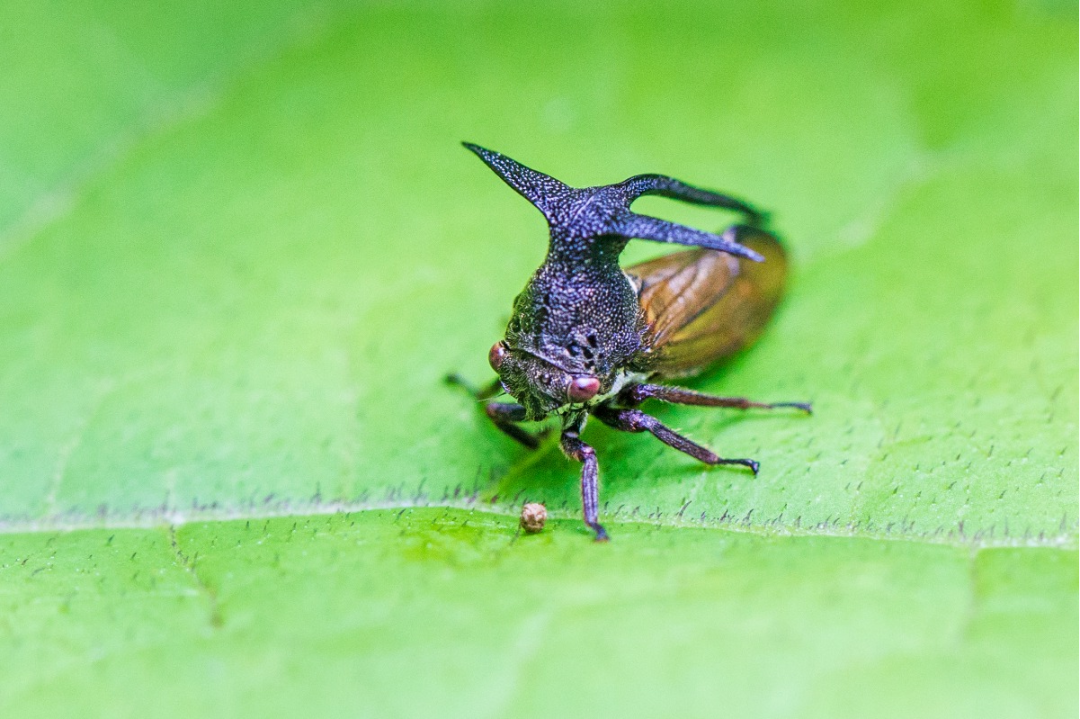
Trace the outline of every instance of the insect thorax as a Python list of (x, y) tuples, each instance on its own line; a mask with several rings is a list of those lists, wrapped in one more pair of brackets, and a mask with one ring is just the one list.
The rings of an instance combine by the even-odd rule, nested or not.
[(592, 257), (572, 264), (550, 258), (538, 269), (515, 302), (506, 337), (509, 345), (542, 357), (574, 374), (594, 376), (601, 380), (604, 390), (608, 389), (618, 371), (630, 365), (642, 347), (643, 321), (637, 300), (636, 289), (615, 261), (606, 262), (606, 257)]

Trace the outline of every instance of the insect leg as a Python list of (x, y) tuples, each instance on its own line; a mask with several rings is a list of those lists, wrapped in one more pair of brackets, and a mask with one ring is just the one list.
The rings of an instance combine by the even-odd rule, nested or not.
[(605, 530), (598, 522), (598, 465), (593, 448), (586, 444), (580, 439), (577, 431), (570, 429), (562, 431), (561, 440), (561, 446), (565, 454), (572, 459), (583, 463), (581, 478), (581, 490), (584, 522), (595, 532), (595, 541), (608, 541), (608, 536)]
[[(500, 430), (529, 449), (537, 449), (541, 441), (547, 433), (546, 430), (536, 434), (531, 433), (515, 425), (515, 422), (526, 421), (525, 408), (518, 404), (506, 404), (494, 402), (485, 404), (485, 412), (495, 425)], [(449, 374), (444, 378), (447, 383), (461, 387), (476, 399), (481, 400), (488, 399), (502, 392), (502, 387), (498, 377), (488, 386), (477, 388), (458, 374)]]
[(636, 409), (622, 409), (600, 406), (593, 411), (594, 415), (603, 422), (614, 428), (629, 432), (649, 432), (662, 442), (709, 465), (734, 464), (748, 467), (757, 475), (759, 466), (755, 460), (742, 458), (734, 459), (721, 458), (708, 449), (699, 445), (680, 435), (664, 425), (658, 420)]
[(467, 380), (455, 373), (450, 373), (445, 378), (445, 382), (462, 388), (471, 395), (477, 399), (488, 399), (495, 396), (503, 391), (499, 378), (497, 377), (489, 384), (479, 388), (472, 384)]
[(495, 402), (491, 402), (485, 405), (485, 412), (495, 425), (500, 430), (529, 449), (537, 449), (546, 432), (534, 434), (519, 427), (514, 423), (526, 420), (526, 411), (524, 407), (518, 404), (507, 404)]
[(645, 400), (651, 398), (670, 403), (699, 406), (735, 408), (739, 409), (758, 408), (762, 409), (793, 408), (812, 414), (812, 407), (810, 403), (794, 402), (764, 403), (752, 401), (742, 397), (722, 397), (701, 393), (684, 388), (662, 385), (641, 384), (633, 386), (620, 394), (619, 400), (635, 406)]

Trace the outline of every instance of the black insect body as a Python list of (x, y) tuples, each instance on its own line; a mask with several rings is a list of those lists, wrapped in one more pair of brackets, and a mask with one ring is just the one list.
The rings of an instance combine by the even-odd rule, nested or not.
[[(548, 256), (515, 300), (505, 339), (492, 346), (488, 358), (499, 379), (479, 397), (491, 397), (503, 388), (517, 403), (488, 402), (485, 412), (502, 431), (532, 449), (540, 439), (516, 423), (561, 416), (561, 448), (567, 456), (583, 464), (581, 483), (584, 521), (602, 541), (608, 536), (598, 521), (598, 466), (594, 451), (579, 438), (589, 414), (617, 430), (652, 433), (657, 439), (707, 464), (737, 464), (759, 471), (755, 460), (722, 458), (676, 433), (637, 408), (646, 399), (709, 407), (754, 408), (792, 407), (810, 413), (810, 404), (789, 402), (765, 404), (738, 398), (718, 397), (647, 381), (691, 375), (751, 343), (769, 318), (782, 293), (786, 268), (784, 251), (774, 236), (761, 229), (765, 216), (746, 203), (660, 175), (639, 175), (613, 185), (575, 189), (498, 153), (465, 142), (503, 180), (540, 210), (551, 228)], [(718, 235), (631, 212), (630, 203), (644, 195), (654, 195), (739, 211), (747, 224), (734, 225)], [(617, 260), (631, 238), (698, 247), (623, 269)]]

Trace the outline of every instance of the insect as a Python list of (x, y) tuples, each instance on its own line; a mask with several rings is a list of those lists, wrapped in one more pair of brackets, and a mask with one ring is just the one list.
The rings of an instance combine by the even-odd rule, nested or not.
[[(473, 390), (479, 399), (490, 399), (504, 390), (516, 403), (487, 402), (485, 412), (499, 429), (528, 448), (538, 448), (542, 436), (518, 426), (554, 415), (561, 419), (560, 447), (567, 457), (581, 463), (581, 491), (584, 522), (601, 542), (609, 537), (598, 519), (598, 464), (594, 449), (582, 441), (581, 434), (589, 415), (620, 431), (650, 433), (662, 442), (709, 465), (741, 465), (758, 474), (758, 462), (744, 458), (724, 458), (678, 434), (638, 408), (648, 398), (676, 404), (744, 409), (788, 407), (811, 413), (809, 402), (760, 403), (737, 397), (714, 396), (654, 382), (693, 375), (753, 342), (779, 302), (786, 278), (786, 256), (777, 238), (763, 228), (767, 215), (744, 202), (658, 174), (637, 175), (617, 184), (578, 189), (473, 143), (463, 144), (544, 215), (551, 231), (547, 257), (516, 298), (504, 338), (491, 347), (488, 360), (498, 377), (487, 390)], [(631, 212), (630, 203), (647, 194), (736, 211), (745, 219), (718, 235)], [(622, 269), (619, 256), (631, 238), (695, 247)], [(469, 387), (455, 374), (447, 379)]]

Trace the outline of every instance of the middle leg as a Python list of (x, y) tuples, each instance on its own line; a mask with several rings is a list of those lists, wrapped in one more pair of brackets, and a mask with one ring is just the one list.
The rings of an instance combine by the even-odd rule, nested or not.
[(751, 469), (756, 476), (760, 465), (755, 460), (743, 458), (729, 459), (720, 457), (708, 449), (697, 444), (668, 428), (658, 420), (636, 409), (622, 409), (600, 406), (595, 409), (593, 413), (598, 419), (612, 427), (626, 432), (649, 432), (662, 442), (709, 465), (733, 464), (745, 466)]

